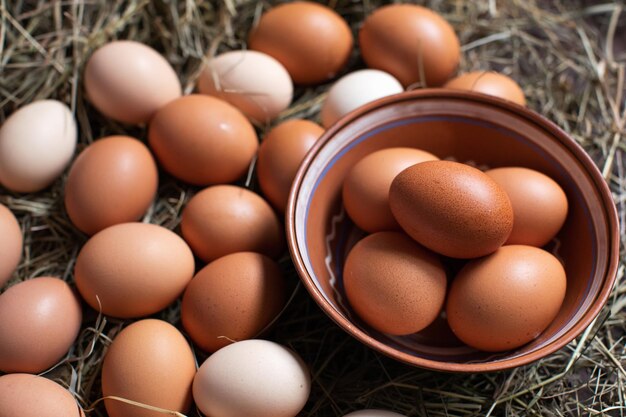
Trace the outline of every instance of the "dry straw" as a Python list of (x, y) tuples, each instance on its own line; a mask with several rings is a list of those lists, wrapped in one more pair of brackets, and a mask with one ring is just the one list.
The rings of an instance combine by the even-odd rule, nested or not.
[[(608, 305), (593, 325), (567, 347), (535, 364), (502, 373), (475, 375), (440, 374), (407, 367), (367, 349), (337, 328), (302, 290), (298, 293), (269, 336), (297, 350), (311, 367), (314, 382), (312, 394), (302, 416), (339, 416), (358, 408), (384, 408), (411, 416), (626, 416), (626, 286), (623, 262)], [(626, 87), (626, 12), (621, 2), (569, 0), (435, 0), (420, 2), (442, 13), (455, 27), (463, 46), (462, 70), (494, 69), (514, 77), (524, 88), (530, 107), (556, 122), (567, 131), (590, 153), (612, 188), (623, 225), (626, 211), (625, 157)], [(81, 75), (85, 60), (96, 47), (115, 38), (142, 40), (164, 54), (180, 75), (186, 92), (192, 92), (204, 55), (245, 47), (247, 30), (273, 2), (252, 0), (123, 0), (0, 0), (0, 121), (21, 105), (48, 96), (70, 104), (79, 122), (81, 147), (106, 134), (123, 133), (145, 138), (144, 128), (127, 128), (104, 118), (84, 100)], [(45, 192), (32, 195), (15, 195), (0, 189), (0, 201), (16, 212), (25, 233), (25, 253), (15, 281), (42, 275), (58, 275), (71, 282), (73, 264), (84, 237), (72, 228), (62, 208), (62, 179)], [(105, 349), (125, 323), (89, 314), (83, 332), (66, 360), (47, 375), (71, 389), (85, 409), (100, 399), (99, 372)], [(182, 209), (194, 189), (165, 178), (145, 220), (176, 229)], [(316, 118), (328, 84), (318, 87), (298, 90), (293, 105), (282, 115)], [(381, 3), (376, 0), (330, 0), (328, 4), (342, 14), (356, 31), (365, 16)], [(177, 305), (159, 315), (175, 323), (179, 317)], [(99, 402), (89, 415), (105, 416), (105, 409)], [(356, 52), (351, 60), (351, 70), (362, 65)], [(283, 262), (295, 282), (296, 278), (288, 258)]]

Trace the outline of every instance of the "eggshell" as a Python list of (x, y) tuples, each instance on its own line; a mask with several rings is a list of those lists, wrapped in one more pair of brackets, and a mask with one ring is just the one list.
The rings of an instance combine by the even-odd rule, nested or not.
[(224, 256), (210, 263), (197, 273), (188, 286), (184, 294), (181, 309), (181, 317), (184, 328), (196, 344), (206, 351), (212, 352), (235, 341), (252, 338), (258, 335), (280, 312), (286, 301), (286, 283), (278, 264), (266, 256), (251, 252), (241, 252)]
[(483, 256), (495, 251), (506, 241), (513, 227), (513, 210), (507, 194), (488, 176), (479, 170), (464, 164), (450, 161), (427, 161), (405, 169), (394, 179), (390, 187), (389, 198), (391, 210), (401, 227), (415, 240), (428, 248), (446, 256), (458, 258), (473, 258)]
[(330, 89), (321, 110), (321, 120), (324, 127), (328, 128), (345, 115), (361, 106), (380, 98), (403, 92), (403, 87), (394, 77), (387, 73), (379, 70), (366, 69), (355, 71), (343, 76), (337, 81), (333, 85)]
[(274, 57), (285, 67), (296, 84), (310, 84), (321, 83), (334, 77), (346, 64), (352, 50), (353, 42), (352, 32), (344, 19), (333, 10), (321, 4), (305, 1), (296, 1), (281, 4), (274, 7), (262, 15), (257, 26), (252, 29), (249, 36), (248, 43), (250, 48), (267, 54)]
[(446, 88), (472, 91), (486, 94), (502, 98), (524, 106), (526, 102), (524, 94), (520, 86), (512, 79), (505, 75), (490, 71), (478, 71), (463, 74), (447, 82), (444, 86)]
[(514, 215), (513, 231), (505, 244), (522, 244), (540, 247), (548, 243), (557, 233), (565, 222), (568, 211), (568, 201), (565, 193), (557, 183), (549, 177), (537, 171), (521, 167), (504, 167), (486, 171), (486, 174), (505, 190), (512, 204)]
[(16, 372), (37, 373), (42, 372), (53, 366), (65, 356), (79, 333), (82, 320), (82, 312), (79, 300), (67, 283), (60, 279), (51, 277), (40, 277), (21, 282), (11, 287), (0, 295), (0, 367), (2, 372)]
[(222, 100), (204, 95), (189, 95), (174, 101), (159, 110), (150, 123), (148, 138), (150, 146), (163, 168), (176, 177), (191, 184), (204, 185), (233, 182), (245, 174), (258, 147), (258, 140), (253, 127), (243, 114), (234, 107)]
[(125, 223), (112, 226), (97, 233), (83, 246), (78, 255), (74, 271), (76, 284), (82, 296), (91, 307), (113, 317), (124, 318), (140, 317), (155, 313), (163, 309), (173, 302), (183, 291), (194, 274), (194, 260), (192, 252), (182, 238), (166, 228), (152, 224), (140, 223)]
[(124, 123), (135, 124), (147, 123), (156, 111), (171, 101), (181, 96), (182, 91), (180, 82), (174, 70), (164, 57), (148, 46), (134, 41), (123, 40), (108, 43), (96, 50), (88, 60), (85, 69), (84, 80), (87, 97), (92, 104), (107, 117)]
[(0, 128), (0, 183), (8, 189), (16, 192), (27, 193), (39, 191), (47, 187), (60, 176), (70, 161), (75, 150), (77, 139), (77, 126), (71, 111), (65, 104), (55, 100), (43, 100), (34, 102), (22, 107), (11, 115)]
[(343, 281), (346, 293), (351, 306), (366, 323), (381, 332), (396, 335), (406, 335), (422, 330), (436, 319), (444, 304), (447, 281), (445, 272), (437, 256), (413, 241), (403, 233), (393, 232), (379, 232), (365, 237), (354, 246), (346, 258), (343, 273)]
[(65, 186), (65, 205), (69, 218), (78, 229), (90, 235), (115, 224), (136, 221), (145, 214), (156, 194), (158, 183), (158, 173), (156, 164), (147, 147), (136, 139), (125, 136), (112, 136), (98, 140), (86, 148), (77, 158), (72, 165)]
[(228, 102), (237, 108), (249, 118), (265, 124), (275, 118), (290, 105), (293, 94), (293, 85), (288, 72), (280, 62), (268, 55), (257, 51), (242, 50), (226, 52), (213, 58), (208, 59), (198, 80), (198, 88), (201, 93), (216, 96)]
[(395, 230), (400, 228), (391, 211), (389, 204), (389, 189), (394, 178), (405, 169), (417, 163), (432, 160), (439, 160), (436, 156), (428, 152), (413, 148), (397, 147), (399, 148), (388, 148), (371, 153), (359, 161), (352, 167), (343, 183), (342, 196), (345, 210), (356, 225), (362, 229), (371, 233), (386, 230)]
[(9, 374), (0, 376), (0, 417), (84, 417), (84, 413), (70, 392), (58, 384), (46, 378), (29, 374)]
[(322, 127), (311, 121), (302, 119), (290, 119), (274, 127), (264, 138), (259, 148), (256, 169), (259, 184), (264, 194), (275, 209), (284, 214), (286, 208), (291, 186), (300, 165), (307, 153), (324, 131)]
[(11, 211), (5, 206), (0, 203), (0, 252), (3, 256), (0, 256), (0, 288), (7, 282), (8, 282), (19, 263), (21, 258), (23, 242), (23, 238), (20, 226), (17, 220)]
[(198, 257), (208, 262), (230, 253), (249, 251), (261, 253), (276, 259), (282, 252), (284, 245), (283, 229), (280, 221), (268, 203), (255, 193), (244, 188), (230, 185), (220, 185), (207, 188), (194, 195), (183, 210), (181, 224), (181, 231), (184, 238)]
[(343, 416), (345, 417), (406, 417), (406, 416), (393, 412), (389, 411), (374, 409), (369, 409), (365, 410), (361, 410), (352, 412)]
[[(168, 410), (186, 413), (191, 405), (191, 387), (196, 370), (193, 352), (183, 335), (172, 325), (164, 321), (152, 319), (146, 319), (134, 323), (125, 328), (115, 337), (106, 354), (102, 368), (102, 396), (116, 396)], [(165, 414), (110, 399), (104, 402), (109, 417), (161, 417)]]
[(452, 283), (446, 309), (449, 324), (457, 337), (467, 344), (477, 349), (494, 352), (517, 348), (536, 338), (552, 321), (556, 316), (564, 299), (566, 288), (566, 276), (562, 265), (553, 255), (539, 248), (521, 245), (513, 245), (502, 247), (489, 256), (469, 262), (459, 273)]
[(226, 346), (209, 357), (199, 369), (193, 383), (193, 397), (198, 408), (206, 415), (213, 417), (235, 417), (244, 416), (267, 417), (295, 417), (304, 406), (310, 393), (310, 375), (301, 358), (294, 352), (276, 343), (264, 340), (246, 340)]
[(421, 6), (410, 4), (393, 4), (376, 9), (364, 22), (359, 33), (361, 53), (368, 67), (388, 72), (396, 78), (406, 87), (416, 83), (432, 87), (441, 86), (452, 76), (460, 61), (460, 44), (452, 26), (439, 15), (431, 10)]

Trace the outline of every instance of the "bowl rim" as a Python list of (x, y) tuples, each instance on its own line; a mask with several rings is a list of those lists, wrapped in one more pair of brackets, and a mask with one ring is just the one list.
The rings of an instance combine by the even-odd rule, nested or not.
[[(579, 144), (567, 133), (547, 118), (530, 109), (506, 100), (484, 94), (467, 91), (433, 88), (408, 91), (383, 98), (367, 104), (347, 114), (325, 131), (307, 154), (300, 166), (291, 188), (285, 216), (288, 247), (297, 272), (300, 279), (317, 304), (336, 324), (350, 335), (371, 348), (387, 356), (410, 365), (431, 370), (448, 372), (467, 373), (503, 371), (532, 363), (559, 350), (581, 334), (596, 318), (606, 303), (615, 283), (619, 260), (619, 224), (617, 211), (609, 186), (591, 158)], [(548, 132), (565, 147), (580, 164), (589, 175), (602, 200), (603, 213), (609, 227), (609, 262), (606, 269), (604, 282), (589, 309), (569, 331), (551, 343), (525, 355), (493, 362), (469, 363), (442, 362), (413, 356), (390, 347), (368, 335), (342, 315), (328, 302), (314, 283), (305, 266), (296, 237), (295, 212), (297, 199), (305, 174), (321, 149), (334, 137), (335, 133), (358, 118), (385, 106), (406, 101), (414, 101), (422, 99), (450, 99), (477, 102), (502, 109), (534, 124), (539, 128)]]

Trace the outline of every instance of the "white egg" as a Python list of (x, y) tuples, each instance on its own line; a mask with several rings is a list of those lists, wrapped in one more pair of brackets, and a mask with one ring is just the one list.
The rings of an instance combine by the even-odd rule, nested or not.
[(348, 414), (344, 415), (344, 417), (405, 417), (405, 416), (397, 413), (383, 410), (369, 409), (365, 410), (361, 410), (352, 412)]
[(197, 406), (205, 415), (213, 417), (238, 417), (243, 416), (266, 417), (295, 417), (305, 405), (310, 392), (310, 374), (304, 363), (296, 353), (276, 343), (264, 340), (253, 339), (234, 343), (220, 349), (209, 357), (198, 370), (193, 383), (193, 397)]
[(230, 51), (208, 60), (203, 69), (198, 81), (198, 88), (201, 93), (216, 96), (228, 102), (239, 109), (249, 118), (259, 122), (266, 123), (275, 118), (290, 105), (293, 95), (293, 83), (287, 71), (282, 64), (269, 55), (255, 51)]
[(5, 122), (0, 129), (0, 183), (10, 190), (17, 192), (34, 192), (44, 189), (60, 176), (70, 161), (75, 150), (77, 139), (77, 126), (70, 109), (64, 104), (55, 100), (40, 100), (27, 105), (14, 112)]
[(383, 97), (403, 92), (403, 88), (399, 81), (389, 74), (380, 70), (366, 69), (353, 72), (346, 75), (339, 79), (330, 89), (321, 111), (321, 119), (322, 123), (325, 128), (329, 127), (343, 116), (361, 106)]

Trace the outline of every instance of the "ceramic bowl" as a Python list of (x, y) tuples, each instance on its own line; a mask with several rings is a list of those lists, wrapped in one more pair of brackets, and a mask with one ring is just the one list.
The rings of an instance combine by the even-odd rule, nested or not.
[[(531, 110), (496, 98), (474, 93), (434, 89), (414, 91), (384, 98), (352, 112), (326, 131), (303, 162), (292, 188), (286, 216), (288, 240), (293, 261), (304, 285), (322, 309), (341, 327), (351, 335), (372, 348), (405, 363), (433, 370), (456, 372), (484, 372), (508, 369), (533, 362), (560, 349), (581, 333), (593, 320), (606, 302), (616, 277), (619, 246), (617, 213), (608, 187), (594, 163), (576, 142), (553, 123)], [(397, 337), (377, 332), (359, 320), (346, 301), (342, 279), (343, 262), (352, 246), (365, 235), (348, 218), (342, 206), (341, 195), (342, 182), (352, 166), (369, 153), (385, 148), (407, 146), (429, 151), (442, 159), (451, 159), (484, 169), (505, 166), (522, 166), (541, 171), (557, 181), (567, 194), (570, 208), (566, 222), (559, 233), (547, 247), (563, 262), (567, 276), (567, 290), (564, 302), (555, 320), (537, 339), (517, 349), (496, 354), (476, 351), (457, 340), (448, 327), (443, 315), (427, 329), (413, 335)]]

